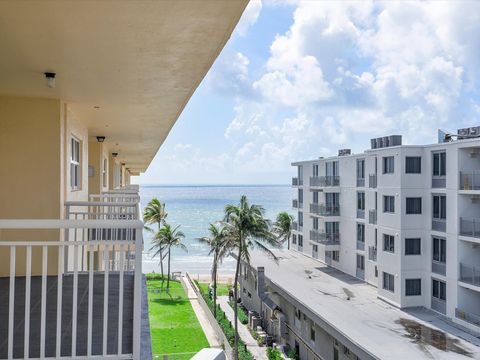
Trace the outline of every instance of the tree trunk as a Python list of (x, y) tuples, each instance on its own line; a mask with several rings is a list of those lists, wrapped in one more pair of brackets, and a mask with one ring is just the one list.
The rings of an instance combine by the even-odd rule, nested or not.
[[(159, 250), (160, 259), (161, 277), (162, 280), (161, 285), (163, 289), (164, 277), (163, 258), (163, 253), (161, 247)], [(158, 226), (159, 231), (161, 227), (161, 223), (159, 221)]]
[(218, 256), (219, 255), (215, 254), (214, 259), (213, 269), (212, 273), (213, 277), (213, 292), (214, 312), (214, 316), (216, 320), (217, 310), (217, 272), (218, 260)]
[(239, 246), (239, 248), (237, 262), (235, 275), (234, 282), (233, 287), (234, 285), (234, 328), (235, 332), (234, 343), (234, 354), (233, 356), (234, 360), (238, 360), (238, 301), (238, 279), (240, 266), (242, 247), (242, 240)]
[(170, 279), (170, 255), (171, 251), (169, 246), (168, 251), (168, 266), (167, 273), (168, 271), (167, 276), (167, 289), (169, 289)]

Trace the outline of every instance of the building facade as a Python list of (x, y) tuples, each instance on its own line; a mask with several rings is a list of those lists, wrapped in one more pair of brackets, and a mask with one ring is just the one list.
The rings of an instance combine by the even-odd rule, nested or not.
[(145, 280), (142, 275), (143, 227), (139, 205), (139, 187), (130, 184), (130, 177), (145, 171), (190, 98), (230, 36), (248, 2), (244, 0), (178, 3), (174, 1), (96, 2), (22, 2), (9, 0), (0, 2), (0, 20), (2, 24), (0, 76), (0, 359), (152, 359)]
[(401, 136), (372, 139), (372, 148), (360, 154), (352, 154), (348, 151), (339, 152), (339, 156), (295, 163), (298, 175), (292, 182), (298, 194), (293, 204), (298, 213), (290, 248), (320, 261), (334, 268), (365, 281), (377, 288), (378, 297), (400, 308), (421, 306), (438, 312), (472, 330), (480, 329), (480, 138), (471, 138), (423, 146), (401, 145)]

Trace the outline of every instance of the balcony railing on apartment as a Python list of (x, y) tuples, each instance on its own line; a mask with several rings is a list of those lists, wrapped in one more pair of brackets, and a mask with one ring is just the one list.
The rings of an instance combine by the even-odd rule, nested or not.
[(431, 297), (431, 308), (434, 310), (439, 312), (443, 314), (446, 314), (446, 301), (433, 297)]
[(368, 259), (372, 261), (377, 261), (377, 248), (374, 246), (369, 246), (368, 249)]
[(455, 316), (459, 319), (463, 320), (469, 323), (480, 327), (480, 315), (471, 313), (461, 309), (457, 308), (455, 310)]
[(357, 187), (365, 187), (365, 178), (357, 178), (356, 184), (357, 182)]
[(480, 238), (480, 219), (472, 219), (460, 217), (460, 225), (459, 234), (463, 236), (478, 238)]
[(339, 216), (340, 214), (340, 206), (337, 204), (332, 205), (328, 204), (319, 204), (314, 203), (310, 204), (310, 212), (317, 215), (324, 216)]
[(434, 219), (436, 218), (432, 219), (432, 230), (441, 232), (445, 232), (446, 230), (446, 220), (444, 219)]
[(459, 187), (460, 190), (480, 190), (480, 171), (471, 171), (467, 172), (460, 172)]
[(303, 203), (298, 201), (299, 200), (296, 199), (292, 200), (292, 207), (295, 208), (303, 208)]
[(480, 266), (476, 266), (470, 265), (460, 262), (460, 273), (459, 280), (466, 283), (476, 286), (480, 287)]
[(314, 177), (310, 177), (310, 186), (315, 187), (322, 187), (339, 186), (340, 184), (340, 176), (318, 176)]
[(356, 249), (359, 250), (364, 251), (365, 249), (365, 243), (366, 242), (357, 240), (356, 245), (357, 243)]
[(370, 174), (369, 177), (369, 188), (377, 188), (377, 175), (375, 174)]
[(315, 230), (311, 230), (310, 233), (310, 240), (323, 245), (339, 245), (340, 243), (340, 234), (338, 233), (333, 233)]
[(432, 260), (432, 264), (431, 271), (434, 273), (439, 274), (445, 276), (446, 274), (446, 264), (447, 263), (443, 262)]
[(363, 280), (365, 279), (365, 273), (364, 269), (356, 268), (356, 277)]
[[(7, 294), (6, 301), (1, 303), (2, 313), (8, 314), (0, 326), (6, 338), (0, 340), (5, 345), (4, 349), (6, 358), (95, 358), (140, 359), (140, 336), (142, 313), (142, 240), (143, 223), (138, 220), (71, 220), (0, 220), (4, 240), (0, 240), (0, 250), (3, 259), (9, 263), (4, 280), (0, 284), (0, 293)], [(126, 236), (117, 237), (119, 231), (103, 231), (113, 229), (127, 229)], [(86, 236), (95, 228), (98, 236), (92, 241)], [(9, 240), (8, 234), (15, 231), (15, 240)], [(19, 240), (20, 235), (29, 240)]]
[(359, 219), (365, 219), (365, 210), (363, 209), (357, 209), (356, 212), (356, 217)]
[(371, 209), (373, 210), (369, 210), (369, 224), (377, 224), (377, 210), (375, 209)]
[(444, 176), (433, 176), (432, 179), (432, 188), (445, 188), (446, 186), (446, 177)]
[(140, 201), (140, 197), (137, 193), (130, 190), (124, 190), (120, 193), (117, 189), (116, 192), (108, 192), (100, 194), (93, 194), (89, 195), (89, 201), (98, 202), (115, 202), (126, 203), (130, 202), (137, 203)]
[(292, 186), (302, 186), (303, 184), (303, 180), (298, 178), (299, 177), (293, 177), (292, 180)]
[(303, 225), (300, 225), (297, 221), (293, 221), (295, 222), (292, 222), (292, 229), (299, 232), (303, 231)]

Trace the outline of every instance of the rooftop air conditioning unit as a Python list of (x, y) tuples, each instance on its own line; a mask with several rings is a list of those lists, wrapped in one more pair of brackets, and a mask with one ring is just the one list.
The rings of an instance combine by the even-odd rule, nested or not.
[(342, 149), (338, 150), (338, 156), (344, 156), (351, 155), (351, 149)]

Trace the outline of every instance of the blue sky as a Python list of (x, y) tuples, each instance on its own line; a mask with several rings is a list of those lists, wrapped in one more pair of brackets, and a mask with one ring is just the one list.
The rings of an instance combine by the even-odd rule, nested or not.
[(280, 0), (258, 1), (252, 0), (228, 43), (193, 96), (147, 171), (134, 181), (149, 184), (288, 184), (293, 173), (291, 161), (334, 155), (339, 148), (350, 148), (357, 153), (368, 147), (370, 138), (394, 133), (404, 135), (404, 144), (435, 143), (437, 127), (453, 131), (460, 127), (478, 125), (480, 110), (478, 86), (480, 63), (480, 2), (337, 2)]

